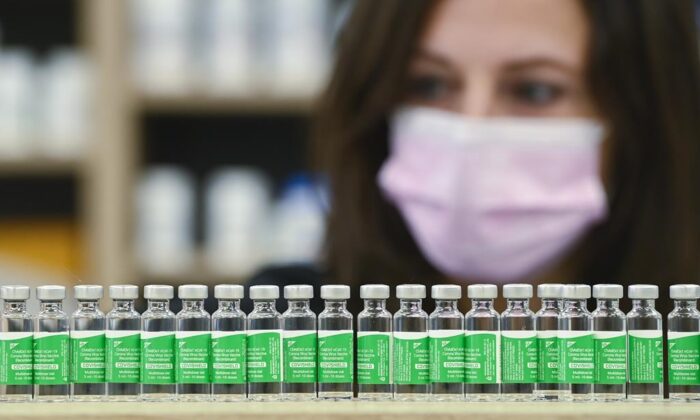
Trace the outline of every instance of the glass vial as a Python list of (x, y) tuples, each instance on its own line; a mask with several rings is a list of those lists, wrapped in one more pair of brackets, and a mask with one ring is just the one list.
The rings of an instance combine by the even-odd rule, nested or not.
[(134, 308), (134, 302), (139, 296), (139, 287), (134, 285), (111, 285), (109, 289), (109, 296), (112, 300), (112, 309), (106, 314), (106, 336), (105, 340), (106, 358), (106, 376), (108, 401), (137, 401), (140, 395), (140, 364), (141, 316)]
[(215, 297), (218, 301), (218, 309), (212, 315), (212, 390), (214, 401), (241, 401), (246, 399), (246, 315), (240, 308), (240, 303), (244, 296), (244, 288), (240, 285), (216, 285), (214, 291)]
[(627, 337), (626, 316), (619, 308), (619, 301), (623, 296), (623, 286), (615, 284), (601, 284), (593, 286), (593, 296), (597, 301), (597, 306), (592, 315), (593, 320), (595, 368), (594, 375), (593, 397), (597, 401), (623, 401), (626, 397), (627, 367)]
[(74, 287), (74, 296), (77, 301), (78, 308), (72, 315), (70, 320), (71, 354), (71, 393), (74, 401), (99, 401), (105, 399), (106, 394), (105, 371), (105, 333), (106, 321), (104, 313), (99, 309), (99, 302), (103, 295), (103, 287), (98, 285), (79, 285)]
[(279, 399), (282, 391), (282, 359), (281, 336), (282, 326), (280, 313), (276, 309), (276, 301), (279, 297), (279, 287), (267, 285), (250, 286), (249, 293), (254, 305), (254, 309), (247, 318), (247, 364), (248, 398), (254, 401), (270, 401)]
[(390, 295), (390, 289), (388, 285), (378, 284), (369, 284), (360, 286), (360, 296), (364, 301), (364, 309), (357, 315), (357, 368), (358, 398), (362, 400), (388, 400), (392, 399), (391, 354), (392, 324), (392, 314), (386, 310), (386, 300)]
[(178, 400), (183, 401), (207, 401), (211, 399), (211, 359), (210, 355), (211, 343), (211, 318), (209, 314), (204, 308), (204, 301), (208, 296), (208, 287), (204, 285), (191, 284), (178, 286), (178, 296), (182, 302), (182, 309), (176, 316), (176, 377)]
[(316, 398), (317, 364), (317, 322), (316, 315), (310, 308), (310, 301), (313, 297), (313, 287), (309, 285), (289, 285), (284, 287), (284, 297), (288, 303), (288, 309), (282, 314), (283, 336), (283, 393), (286, 400), (311, 400)]
[(354, 368), (354, 346), (353, 317), (346, 307), (346, 302), (350, 297), (350, 287), (343, 285), (323, 285), (321, 289), (321, 297), (325, 302), (325, 309), (319, 314), (318, 321), (319, 327), (318, 360), (319, 370), (318, 374), (319, 382), (318, 395), (320, 399), (350, 400), (353, 396)]
[(510, 284), (503, 286), (503, 295), (506, 300), (506, 308), (501, 317), (501, 331), (502, 339), (501, 346), (502, 398), (507, 401), (531, 401), (534, 397), (533, 392), (537, 378), (538, 360), (534, 313), (529, 308), (529, 301), (533, 295), (533, 287), (529, 284)]
[(538, 362), (537, 381), (534, 392), (536, 400), (545, 401), (558, 401), (562, 399), (565, 387), (559, 382), (559, 318), (561, 311), (563, 284), (552, 283), (538, 285), (537, 294), (541, 302), (540, 310), (535, 315), (535, 323), (537, 334)]
[(22, 402), (31, 401), (33, 396), (33, 339), (34, 323), (32, 317), (27, 311), (27, 301), (30, 297), (30, 288), (26, 286), (3, 286), (0, 290), (0, 298), (4, 301), (3, 308), (0, 318), (0, 375), (0, 401), (7, 402)]
[(695, 402), (700, 401), (700, 362), (700, 313), (697, 308), (697, 301), (700, 296), (700, 286), (692, 284), (672, 285), (670, 289), (670, 297), (674, 302), (674, 308), (668, 315), (668, 360), (669, 382), (669, 398), (676, 401)]
[(576, 401), (588, 401), (592, 399), (594, 368), (594, 345), (592, 317), (587, 307), (587, 302), (591, 295), (591, 289), (590, 285), (576, 284), (574, 285), (565, 285), (562, 290), (563, 306), (559, 319), (559, 377), (564, 389), (564, 399)]
[(63, 301), (66, 296), (65, 287), (50, 285), (37, 287), (36, 292), (37, 298), (40, 302), (40, 309), (35, 322), (34, 347), (34, 392), (36, 401), (49, 402), (58, 402), (67, 401), (70, 395), (69, 376), (69, 318), (63, 310)]
[(501, 357), (500, 316), (494, 308), (494, 301), (497, 297), (497, 286), (488, 284), (476, 284), (467, 286), (467, 294), (471, 302), (471, 310), (465, 314), (465, 394), (467, 401), (479, 401), (483, 402), (494, 401), (500, 399), (501, 366), (500, 355)]
[(628, 400), (633, 401), (661, 401), (663, 397), (663, 348), (662, 317), (655, 309), (655, 301), (658, 297), (658, 285), (629, 285), (628, 290), (628, 296), (632, 301), (632, 310), (627, 314), (628, 328), (628, 355), (629, 359)]
[(174, 296), (174, 287), (167, 285), (147, 285), (144, 289), (144, 297), (147, 301), (147, 309), (142, 315), (141, 356), (141, 399), (147, 401), (167, 401), (174, 400), (176, 396), (175, 373), (175, 341), (176, 319), (175, 315), (170, 309), (170, 301)]
[(464, 316), (459, 310), (457, 305), (462, 293), (461, 287), (457, 285), (432, 285), (431, 290), (431, 297), (435, 302), (435, 310), (429, 315), (430, 369), (431, 395), (434, 400), (441, 401), (459, 401), (464, 399)]
[(422, 301), (426, 296), (426, 286), (417, 284), (403, 284), (396, 287), (396, 295), (400, 302), (400, 309), (394, 314), (393, 323), (394, 334), (393, 345), (393, 364), (394, 398), (403, 401), (422, 401), (430, 398), (430, 359), (428, 325), (428, 315), (422, 308)]

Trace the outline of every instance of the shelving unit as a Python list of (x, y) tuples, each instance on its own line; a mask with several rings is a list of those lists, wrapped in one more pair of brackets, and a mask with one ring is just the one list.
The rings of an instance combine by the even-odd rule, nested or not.
[[(94, 129), (82, 161), (54, 162), (44, 159), (34, 158), (17, 161), (0, 161), (0, 180), (27, 177), (68, 177), (74, 180), (77, 190), (75, 219), (81, 228), (84, 270), (76, 274), (85, 282), (101, 284), (159, 282), (177, 284), (187, 281), (217, 282), (222, 281), (245, 281), (208, 273), (201, 261), (190, 272), (175, 276), (152, 276), (140, 272), (134, 261), (133, 240), (133, 193), (138, 175), (147, 165), (164, 163), (161, 156), (151, 152), (162, 150), (169, 134), (151, 122), (158, 121), (192, 124), (194, 132), (212, 122), (235, 130), (236, 119), (244, 121), (277, 117), (305, 121), (313, 110), (313, 99), (259, 97), (253, 98), (213, 97), (197, 92), (171, 97), (165, 97), (142, 94), (132, 86), (129, 49), (130, 31), (127, 8), (130, 2), (119, 0), (65, 0), (76, 9), (76, 15), (63, 24), (77, 25), (75, 44), (86, 52), (93, 68), (94, 90), (98, 94), (94, 101)], [(207, 169), (198, 161), (194, 171), (199, 181)], [(303, 152), (285, 158), (303, 161)], [(179, 143), (199, 141), (196, 137), (182, 140), (178, 134)], [(231, 151), (239, 150), (232, 144), (239, 140), (231, 139)], [(300, 162), (293, 162), (288, 168), (300, 167)], [(211, 170), (221, 163), (214, 162)]]

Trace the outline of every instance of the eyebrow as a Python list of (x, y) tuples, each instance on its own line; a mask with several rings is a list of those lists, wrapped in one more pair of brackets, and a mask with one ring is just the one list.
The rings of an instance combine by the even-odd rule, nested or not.
[[(535, 67), (551, 67), (567, 73), (573, 74), (577, 73), (574, 67), (562, 61), (543, 55), (533, 55), (515, 59), (511, 62), (505, 64), (505, 71), (510, 72), (520, 71)], [(415, 54), (415, 59), (425, 60), (437, 65), (446, 67), (450, 70), (457, 70), (449, 59), (441, 55), (427, 50), (421, 49)]]

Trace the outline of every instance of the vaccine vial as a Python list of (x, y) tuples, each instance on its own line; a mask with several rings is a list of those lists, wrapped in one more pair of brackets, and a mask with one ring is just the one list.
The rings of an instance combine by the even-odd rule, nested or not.
[(323, 285), (321, 289), (321, 297), (325, 302), (324, 310), (319, 314), (318, 321), (319, 326), (318, 357), (319, 367), (318, 378), (319, 384), (318, 395), (320, 399), (351, 400), (353, 395), (354, 369), (354, 348), (353, 317), (346, 307), (346, 302), (350, 297), (350, 287), (343, 285)]
[(137, 401), (140, 395), (140, 364), (141, 316), (134, 308), (134, 302), (139, 296), (139, 287), (134, 285), (111, 285), (108, 290), (109, 296), (112, 300), (112, 308), (106, 315), (105, 355), (106, 367), (107, 397), (111, 401)]
[(209, 314), (204, 308), (204, 301), (208, 296), (208, 289), (206, 285), (191, 284), (178, 286), (178, 296), (182, 302), (182, 309), (176, 316), (176, 376), (178, 401), (207, 401), (211, 399), (211, 385), (210, 381), (211, 373), (210, 351), (211, 345), (211, 318)]
[(628, 330), (628, 355), (629, 359), (628, 400), (633, 401), (661, 401), (663, 397), (663, 348), (662, 317), (655, 309), (655, 301), (658, 297), (658, 286), (641, 284), (628, 286), (628, 296), (632, 301), (632, 310), (627, 314)]
[(32, 317), (27, 310), (27, 301), (30, 297), (30, 288), (26, 286), (3, 286), (0, 290), (0, 297), (4, 302), (2, 312), (0, 316), (0, 401), (7, 402), (22, 402), (31, 401), (33, 396), (33, 339), (34, 323)]
[(422, 301), (426, 296), (426, 286), (418, 284), (403, 284), (396, 287), (396, 295), (400, 302), (400, 309), (394, 314), (393, 323), (394, 334), (393, 345), (393, 361), (394, 399), (404, 401), (423, 401), (430, 398), (430, 359), (428, 325), (428, 315), (422, 308)]
[(619, 308), (619, 301), (623, 296), (623, 286), (616, 284), (599, 284), (593, 286), (593, 296), (597, 301), (596, 308), (592, 314), (593, 321), (595, 366), (594, 375), (593, 396), (596, 401), (623, 401), (626, 397), (627, 367), (627, 339), (626, 316)]
[(282, 359), (281, 338), (282, 326), (280, 313), (276, 309), (276, 301), (279, 297), (279, 287), (270, 285), (250, 286), (249, 293), (253, 302), (254, 308), (247, 318), (247, 361), (248, 399), (255, 401), (271, 401), (280, 399), (282, 389)]
[(246, 396), (246, 315), (240, 308), (240, 303), (244, 296), (244, 288), (240, 285), (233, 285), (224, 284), (215, 286), (214, 293), (218, 303), (218, 309), (212, 315), (212, 390), (214, 401), (244, 401)]
[(497, 297), (498, 291), (496, 285), (484, 284), (476, 284), (467, 286), (467, 294), (471, 302), (471, 309), (465, 316), (465, 394), (467, 401), (477, 401), (484, 402), (495, 401), (500, 398), (501, 341), (500, 332), (500, 316), (494, 308), (494, 301)]
[(542, 401), (561, 401), (564, 393), (564, 387), (559, 381), (559, 317), (561, 312), (563, 284), (550, 283), (537, 285), (537, 294), (541, 302), (540, 310), (535, 315), (535, 323), (537, 334), (538, 362), (537, 382), (535, 386), (535, 399)]
[(71, 368), (71, 391), (72, 399), (76, 401), (99, 401), (105, 399), (106, 394), (105, 371), (105, 337), (106, 319), (104, 314), (99, 308), (99, 303), (103, 295), (103, 287), (98, 285), (79, 285), (74, 287), (74, 296), (77, 301), (78, 308), (72, 315), (70, 320)]
[(284, 297), (288, 303), (288, 309), (282, 314), (283, 336), (283, 393), (286, 400), (311, 400), (316, 398), (317, 364), (317, 322), (316, 315), (310, 308), (310, 301), (313, 297), (313, 287), (309, 285), (289, 285), (284, 287)]
[(45, 402), (59, 402), (68, 401), (70, 396), (69, 375), (70, 348), (69, 339), (69, 318), (63, 310), (63, 301), (66, 297), (65, 287), (53, 285), (36, 287), (36, 297), (40, 302), (40, 309), (35, 322), (34, 347), (34, 397), (36, 401)]
[(508, 401), (531, 401), (534, 397), (533, 393), (537, 379), (538, 363), (538, 355), (534, 313), (529, 308), (529, 301), (533, 295), (533, 287), (529, 284), (509, 284), (503, 286), (503, 295), (506, 300), (506, 308), (501, 317), (501, 345), (502, 399)]
[(669, 382), (669, 398), (676, 401), (695, 402), (700, 401), (700, 356), (700, 313), (697, 308), (697, 301), (700, 296), (700, 286), (692, 284), (684, 284), (670, 286), (670, 297), (674, 302), (674, 309), (668, 314), (668, 360)]
[(559, 319), (559, 377), (564, 389), (564, 399), (576, 401), (588, 401), (592, 400), (594, 369), (594, 346), (592, 317), (587, 307), (587, 302), (591, 295), (591, 286), (582, 284), (564, 285), (562, 290), (563, 306)]
[(392, 321), (392, 315), (386, 308), (386, 301), (390, 295), (390, 289), (388, 285), (378, 284), (368, 284), (360, 286), (360, 296), (364, 301), (364, 309), (357, 315), (357, 368), (358, 398), (362, 400), (390, 400), (392, 396), (391, 357)]
[(429, 315), (430, 369), (431, 395), (434, 400), (441, 401), (459, 401), (464, 399), (464, 316), (459, 310), (457, 305), (462, 293), (461, 287), (457, 285), (432, 285), (431, 290), (431, 297), (435, 302), (435, 310)]
[(170, 309), (170, 302), (174, 295), (174, 287), (167, 285), (146, 285), (144, 289), (144, 297), (147, 301), (147, 309), (142, 315), (141, 356), (141, 399), (147, 401), (167, 401), (174, 400), (176, 396), (175, 373), (175, 341), (176, 319), (175, 315)]

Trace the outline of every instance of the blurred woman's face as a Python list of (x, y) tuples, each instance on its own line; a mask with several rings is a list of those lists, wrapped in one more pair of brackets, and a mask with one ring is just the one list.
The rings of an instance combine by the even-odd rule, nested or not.
[(530, 117), (593, 117), (596, 113), (585, 85), (586, 55), (589, 29), (583, 9), (577, 0), (442, 0), (436, 8), (411, 65), (406, 102), (415, 105), (428, 106), (461, 113), (473, 117), (501, 116)]

